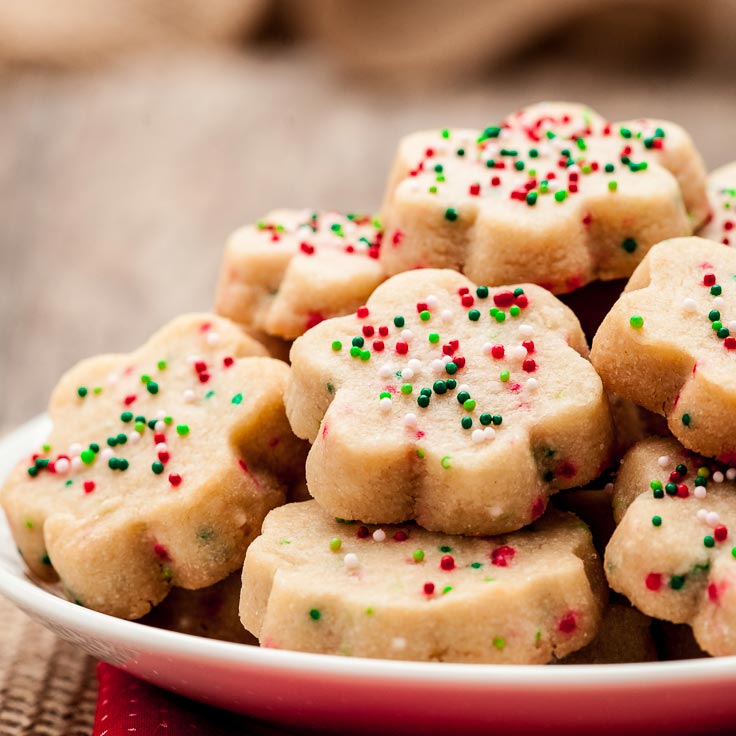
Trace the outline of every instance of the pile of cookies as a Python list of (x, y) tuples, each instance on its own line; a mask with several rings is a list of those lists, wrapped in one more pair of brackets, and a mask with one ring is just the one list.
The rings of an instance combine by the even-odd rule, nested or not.
[[(254, 635), (262, 646), (355, 656), (434, 661), (513, 663), (636, 661), (683, 653), (736, 654), (736, 249), (736, 167), (725, 167), (707, 179), (701, 159), (685, 130), (670, 122), (646, 119), (613, 124), (581, 105), (542, 102), (482, 130), (452, 129), (415, 133), (401, 141), (379, 216), (279, 210), (233, 234), (226, 246), (214, 313), (186, 315), (164, 327), (136, 352), (86, 360), (63, 376), (50, 401), (52, 435), (6, 480), (0, 498), (21, 555), (35, 576), (60, 581), (72, 601), (105, 613), (241, 642)], [(692, 627), (696, 642), (676, 627), (654, 625), (651, 618)], [(602, 286), (619, 279), (623, 291)]]

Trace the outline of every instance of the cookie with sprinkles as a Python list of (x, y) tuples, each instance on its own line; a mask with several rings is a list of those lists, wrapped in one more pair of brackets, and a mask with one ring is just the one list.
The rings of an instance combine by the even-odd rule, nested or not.
[(650, 438), (636, 445), (625, 457), (614, 487), (614, 512), (618, 525), (605, 552), (605, 570), (611, 587), (629, 598), (634, 605), (646, 614), (678, 624), (689, 623), (699, 645), (713, 656), (736, 654), (736, 549), (734, 539), (736, 524), (736, 468), (705, 458), (687, 450), (673, 438)]
[(572, 515), (551, 510), (527, 529), (496, 538), (451, 536), (426, 531), (413, 524), (383, 527), (333, 519), (313, 501), (285, 506), (271, 512), (264, 523), (263, 534), (249, 547), (244, 568), (240, 613), (244, 626), (258, 637), (262, 646), (350, 656), (427, 661), (511, 663), (546, 663), (585, 646), (597, 633), (606, 596), (600, 564), (587, 527)]
[(378, 259), (383, 233), (380, 223), (370, 216), (329, 212), (316, 213), (309, 210), (276, 210), (254, 225), (243, 227), (232, 234), (226, 245), (216, 297), (216, 312), (247, 326), (281, 338), (294, 339), (324, 319), (349, 313), (361, 305), (385, 277)]
[(322, 322), (296, 341), (291, 351), (292, 371), (286, 398), (287, 413), (295, 433), (313, 443), (307, 461), (307, 483), (311, 494), (331, 515), (374, 523), (398, 523), (411, 518), (432, 531), (477, 535), (514, 531), (541, 515), (551, 494), (561, 489), (579, 486), (597, 477), (608, 462), (612, 439), (611, 417), (600, 379), (586, 358), (587, 345), (574, 314), (545, 289), (529, 284), (487, 288), (451, 270), (416, 270), (394, 276), (379, 287), (355, 314)]
[(671, 122), (646, 119), (612, 124), (584, 105), (547, 101), (521, 110), (485, 130), (449, 129), (413, 133), (402, 140), (387, 187), (381, 214), (387, 235), (380, 256), (388, 274), (419, 267), (452, 268), (462, 271), (475, 281), (492, 285), (525, 281), (542, 285), (556, 293), (570, 292), (596, 279), (609, 280), (628, 277), (652, 245), (666, 238), (689, 235), (706, 221), (709, 211), (703, 163), (686, 131)]
[(603, 322), (593, 341), (591, 359), (608, 390), (666, 418), (670, 431), (688, 448), (709, 456), (736, 459), (736, 251), (711, 241), (694, 237), (666, 241), (654, 247), (631, 277), (625, 292)]
[(697, 232), (699, 236), (730, 246), (736, 245), (736, 161), (720, 168), (709, 175), (708, 180), (708, 189), (712, 212), (712, 216), (702, 229)]
[(285, 416), (283, 394), (290, 369), (284, 363), (263, 357), (264, 349), (230, 321), (214, 315), (198, 314), (177, 317), (134, 353), (98, 356), (82, 362), (62, 377), (53, 394), (48, 409), (54, 425), (47, 442), (18, 465), (0, 491), (0, 499), (19, 551), (33, 573), (47, 580), (59, 578), (71, 598), (82, 605), (120, 617), (137, 619), (162, 600), (173, 586), (195, 589), (213, 585), (241, 566), (248, 543), (257, 535), (266, 512), (284, 502), (290, 487), (297, 484), (303, 472), (304, 444), (293, 436)]

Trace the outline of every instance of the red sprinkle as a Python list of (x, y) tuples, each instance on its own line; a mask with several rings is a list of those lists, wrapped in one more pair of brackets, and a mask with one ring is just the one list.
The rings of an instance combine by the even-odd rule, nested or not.
[(569, 634), (574, 632), (577, 628), (577, 624), (576, 617), (574, 612), (570, 611), (563, 616), (560, 620), (558, 626), (558, 630), (562, 633)]
[(687, 485), (683, 483), (677, 484), (677, 497), (682, 498), (687, 498), (689, 495), (689, 491)]
[(475, 183), (470, 185), (469, 190), (469, 194), (472, 196), (478, 196), (480, 193), (480, 185), (477, 183)]
[(454, 558), (450, 555), (445, 555), (441, 558), (440, 565), (441, 569), (446, 571), (450, 571), (454, 569), (455, 565)]
[(169, 554), (166, 548), (162, 545), (156, 542), (153, 547), (154, 553), (161, 559), (166, 560), (170, 560)]
[(661, 588), (662, 582), (662, 578), (661, 574), (657, 573), (649, 573), (646, 577), (645, 582), (646, 588), (651, 591), (657, 591)]
[(370, 532), (368, 528), (365, 526), (360, 526), (357, 531), (357, 537), (361, 539), (364, 539), (370, 536)]
[(713, 286), (716, 282), (716, 278), (714, 274), (710, 273), (704, 275), (703, 280), (703, 284), (706, 286)]
[(311, 255), (314, 254), (315, 250), (314, 246), (306, 242), (300, 242), (300, 250), (307, 255)]
[(405, 531), (401, 530), (399, 530), (394, 534), (393, 539), (398, 542), (402, 542), (407, 540), (408, 539), (408, 535)]
[(225, 368), (232, 366), (234, 363), (234, 358), (228, 356), (223, 359), (223, 364)]
[(719, 598), (719, 592), (717, 584), (712, 581), (708, 586), (707, 590), (709, 599), (713, 603), (717, 603)]
[(514, 301), (514, 295), (512, 291), (502, 291), (494, 294), (493, 299), (496, 306), (501, 307), (506, 307), (511, 305)]
[(408, 343), (400, 341), (396, 343), (396, 352), (399, 354), (403, 355), (407, 354), (408, 350)]
[(531, 340), (526, 340), (522, 342), (522, 346), (526, 349), (528, 354), (532, 354), (535, 350), (535, 346), (533, 341)]
[(362, 332), (365, 337), (371, 337), (374, 335), (375, 331), (373, 326), (369, 325), (364, 325), (362, 329)]
[(180, 485), (182, 481), (182, 476), (176, 473), (171, 473), (169, 476), (169, 482), (170, 482), (172, 486), (176, 487)]
[(387, 326), (380, 326), (378, 330), (380, 336), (384, 337), (388, 336), (389, 332), (389, 330)]
[(434, 583), (430, 582), (426, 582), (423, 587), (423, 592), (427, 595), (431, 595), (434, 593), (435, 587)]
[(374, 351), (378, 352), (382, 352), (384, 350), (385, 346), (384, 342), (381, 340), (375, 340), (373, 343), (373, 347)]
[(96, 486), (95, 482), (91, 480), (87, 480), (89, 481), (85, 481), (83, 485), (85, 494), (86, 493), (90, 493), (94, 491)]
[(496, 359), (503, 359), (505, 352), (504, 345), (494, 345), (491, 350), (491, 355)]
[(369, 316), (369, 311), (367, 307), (366, 306), (362, 306), (357, 309), (356, 313), (357, 317), (363, 319)]
[(537, 365), (534, 359), (528, 358), (523, 361), (522, 366), (523, 370), (528, 373), (535, 372), (537, 368)]
[(137, 398), (136, 395), (129, 395), (125, 397), (123, 402), (125, 406), (129, 406), (135, 402)]
[(728, 536), (728, 531), (726, 525), (717, 525), (714, 530), (714, 537), (716, 541), (721, 542), (725, 541)]
[(503, 567), (507, 567), (513, 559), (516, 553), (515, 549), (508, 545), (503, 545), (494, 549), (491, 553), (491, 563), (496, 566)]
[(462, 306), (467, 308), (473, 306), (475, 299), (471, 294), (464, 294), (461, 299)]

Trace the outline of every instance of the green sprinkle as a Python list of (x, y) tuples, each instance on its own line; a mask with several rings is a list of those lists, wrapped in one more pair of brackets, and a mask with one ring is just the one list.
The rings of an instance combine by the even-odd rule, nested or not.
[(151, 380), (146, 384), (146, 388), (149, 393), (153, 395), (157, 394), (159, 390), (159, 387), (157, 383)]
[(51, 561), (49, 556), (47, 555), (49, 554), (44, 554), (41, 558), (41, 563), (44, 565), (49, 566), (51, 565)]
[(503, 420), (502, 416), (498, 414), (494, 414), (492, 417), (492, 421), (495, 426), (499, 426), (501, 425)]
[(561, 203), (567, 198), (567, 194), (568, 194), (566, 190), (559, 190), (554, 193), (554, 197), (555, 201)]
[(658, 527), (662, 526), (662, 519), (660, 516), (656, 515), (654, 516), (653, 516), (651, 521), (652, 521), (653, 526)]
[(526, 202), (529, 206), (533, 206), (536, 204), (538, 197), (538, 193), (534, 191), (529, 191), (526, 196)]
[(505, 370), (501, 372), (499, 377), (502, 382), (508, 382), (510, 377), (510, 375), (509, 371)]
[(691, 415), (688, 413), (684, 413), (682, 416), (681, 420), (683, 425), (686, 426), (690, 426), (691, 422)]
[(630, 237), (623, 240), (622, 247), (627, 253), (633, 253), (637, 248), (637, 241), (633, 238)]
[(441, 130), (441, 134), (442, 138), (447, 139), (450, 137), (450, 131), (446, 128)]
[(501, 650), (505, 649), (506, 640), (502, 637), (494, 637), (493, 641), (493, 645), (496, 649)]
[(365, 342), (364, 338), (360, 336), (357, 336), (352, 339), (352, 345), (356, 347), (363, 348), (365, 343)]
[(438, 380), (434, 382), (433, 387), (434, 392), (440, 395), (446, 393), (447, 389), (446, 382), (442, 380)]
[(441, 460), (441, 466), (445, 469), (449, 469), (451, 466), (451, 456), (444, 456)]
[(331, 346), (333, 351), (337, 352), (341, 350), (342, 348), (342, 342), (338, 340), (334, 340), (336, 341), (333, 341)]
[(120, 415), (121, 422), (128, 423), (133, 420), (133, 413), (128, 411), (124, 412)]
[(231, 402), (232, 404), (237, 405), (241, 404), (243, 400), (243, 396), (242, 393), (238, 393), (232, 397)]
[(361, 361), (365, 362), (369, 360), (371, 356), (371, 352), (368, 350), (362, 350), (360, 353), (360, 357)]
[(420, 320), (425, 321), (425, 322), (430, 320), (431, 318), (431, 314), (428, 310), (424, 310), (419, 313)]
[(189, 434), (190, 430), (189, 426), (185, 424), (180, 424), (182, 425), (177, 425), (176, 430), (178, 435), (182, 437), (183, 437)]
[(32, 477), (37, 477), (39, 472), (39, 469), (35, 465), (30, 467), (27, 470), (28, 475)]
[(479, 418), (480, 423), (485, 426), (491, 425), (492, 421), (492, 415), (489, 413), (482, 413)]
[(721, 315), (719, 311), (714, 309), (710, 311), (708, 315), (708, 319), (712, 322), (720, 320)]
[(633, 329), (641, 329), (644, 324), (644, 320), (642, 316), (636, 315), (631, 316), (629, 321), (630, 325)]
[(352, 348), (351, 346), (350, 353), (351, 357), (355, 358), (359, 357), (361, 353), (361, 349), (357, 346), (353, 346)]
[(509, 310), (510, 315), (514, 317), (520, 316), (519, 315), (521, 311), (520, 307), (517, 305), (512, 305)]
[(470, 321), (478, 321), (480, 317), (480, 311), (477, 309), (471, 309), (468, 313), (468, 317)]
[(95, 459), (95, 454), (93, 450), (88, 449), (80, 452), (80, 458), (85, 465), (91, 465)]
[(470, 564), (470, 567), (474, 569), (478, 569), (482, 567), (482, 563), (478, 562), (474, 562)]
[(489, 294), (489, 290), (487, 286), (481, 285), (476, 288), (476, 293), (479, 298), (483, 299), (487, 298)]
[(668, 482), (665, 486), (665, 490), (667, 494), (673, 496), (677, 494), (677, 486), (676, 484), (672, 482)]
[(163, 473), (164, 469), (164, 465), (160, 461), (156, 461), (152, 464), (151, 468), (154, 474), (159, 474)]
[(405, 324), (405, 320), (403, 316), (395, 316), (393, 320), (394, 324), (397, 328), (402, 328)]
[(675, 575), (670, 578), (669, 586), (674, 590), (679, 590), (684, 586), (685, 582), (685, 576)]
[(88, 390), (87, 388), (82, 386), (77, 389), (77, 392), (80, 398), (84, 398), (88, 394)]
[(213, 390), (211, 390), (207, 392), (204, 397), (206, 399), (208, 399), (215, 395), (215, 391)]
[(413, 557), (414, 561), (418, 563), (423, 561), (424, 559), (424, 551), (420, 549), (418, 549), (413, 552)]
[(26, 520), (25, 523), (25, 527), (29, 529), (33, 529), (34, 524), (33, 523), (31, 520)]
[(472, 418), (468, 416), (466, 416), (461, 418), (461, 426), (465, 429), (470, 429), (472, 426), (472, 422), (473, 424)]
[(453, 361), (446, 363), (445, 368), (446, 372), (450, 375), (454, 375), (457, 371), (457, 366)]
[(312, 620), (316, 621), (320, 620), (321, 616), (321, 612), (317, 609), (312, 609), (308, 612)]
[(618, 183), (614, 180), (612, 180), (608, 182), (608, 190), (611, 192), (616, 192), (618, 187)]
[(706, 535), (703, 540), (703, 543), (706, 548), (711, 548), (715, 546), (715, 541), (714, 537), (710, 535)]
[(433, 344), (437, 344), (439, 342), (440, 338), (439, 334), (434, 332), (428, 334), (428, 341)]
[(331, 552), (337, 552), (341, 549), (342, 543), (341, 539), (339, 537), (335, 537), (330, 540), (329, 545)]
[(425, 408), (429, 406), (430, 400), (429, 396), (425, 394), (420, 394), (417, 399), (417, 403), (420, 407)]
[(457, 384), (456, 380), (452, 378), (446, 379), (446, 383), (448, 390), (452, 390), (456, 388)]
[(506, 318), (506, 313), (501, 310), (497, 310), (495, 314), (493, 315), (496, 321), (500, 323), (504, 322)]
[(413, 386), (410, 384), (403, 384), (400, 390), (403, 395), (407, 395), (411, 394), (413, 390)]
[(447, 208), (444, 215), (446, 220), (453, 222), (458, 219), (458, 211), (454, 208)]
[(468, 411), (472, 411), (475, 409), (476, 405), (476, 401), (472, 399), (467, 399), (463, 404), (464, 409)]
[(731, 551), (732, 557), (736, 558), (736, 547), (733, 547)]
[(457, 395), (457, 399), (458, 403), (462, 404), (469, 399), (470, 399), (470, 394), (466, 391), (460, 391)]

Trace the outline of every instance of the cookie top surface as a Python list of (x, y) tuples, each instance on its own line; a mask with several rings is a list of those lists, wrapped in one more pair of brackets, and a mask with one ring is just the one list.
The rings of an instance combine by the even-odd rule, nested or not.
[(708, 190), (712, 213), (710, 220), (696, 233), (702, 237), (719, 242), (724, 245), (732, 246), (736, 244), (736, 161), (722, 167), (711, 173), (708, 178)]
[(379, 220), (366, 215), (282, 209), (272, 211), (256, 224), (243, 227), (233, 233), (226, 245), (216, 297), (218, 313), (272, 335), (293, 339), (323, 319), (350, 312), (365, 301), (371, 292), (385, 278), (378, 260), (383, 234)]
[(402, 140), (381, 211), (387, 234), (381, 257), (389, 273), (419, 266), (458, 268), (475, 280), (489, 284), (532, 281), (559, 293), (571, 291), (593, 280), (628, 277), (651, 245), (664, 238), (689, 234), (706, 220), (709, 211), (703, 164), (685, 130), (670, 122), (646, 119), (611, 124), (589, 108), (573, 103), (548, 102), (521, 109), (499, 124), (485, 129), (448, 129), (413, 133)]
[(736, 251), (717, 243), (700, 238), (683, 238), (663, 242), (653, 248), (631, 278), (625, 292), (605, 319), (594, 339), (591, 359), (609, 390), (667, 418), (669, 429), (685, 446), (709, 456), (736, 457), (736, 328)]
[(614, 511), (619, 524), (606, 550), (606, 571), (611, 587), (625, 595), (644, 613), (678, 623), (691, 623), (700, 645), (712, 654), (736, 654), (736, 549), (734, 539), (736, 527), (736, 469), (690, 452), (672, 438), (651, 438), (636, 445), (625, 457), (614, 488)]
[(263, 646), (389, 658), (453, 661), (544, 662), (575, 649), (591, 639), (597, 629), (603, 601), (597, 560), (587, 528), (573, 515), (550, 511), (527, 530), (496, 538), (471, 538), (430, 533), (412, 524), (382, 527), (336, 521), (313, 501), (288, 505), (272, 512), (265, 521), (263, 534), (249, 549), (244, 570), (241, 615), (246, 627), (258, 635)]
[(596, 477), (607, 459), (611, 438), (610, 416), (598, 376), (583, 356), (588, 352), (579, 324), (571, 311), (545, 290), (528, 284), (488, 289), (450, 270), (426, 270), (403, 273), (382, 284), (355, 314), (321, 323), (295, 342), (292, 352), (292, 378), (287, 395), (287, 412), (296, 434), (314, 443), (306, 466), (310, 493), (334, 515), (379, 523), (393, 523), (412, 518), (429, 529), (454, 533), (486, 534), (518, 529), (541, 513), (552, 490), (580, 485)]
[(266, 351), (228, 320), (212, 315), (185, 315), (168, 324), (135, 353), (94, 357), (73, 367), (58, 383), (48, 407), (54, 426), (46, 443), (17, 467), (2, 489), (0, 497), (17, 544), (30, 568), (40, 576), (58, 573), (74, 598), (91, 607), (125, 617), (141, 616), (173, 586), (202, 587), (216, 582), (238, 566), (266, 511), (284, 501), (288, 473), (275, 471), (266, 453), (271, 442), (275, 453), (295, 442), (286, 423), (282, 398), (289, 370), (282, 362), (260, 357)]

